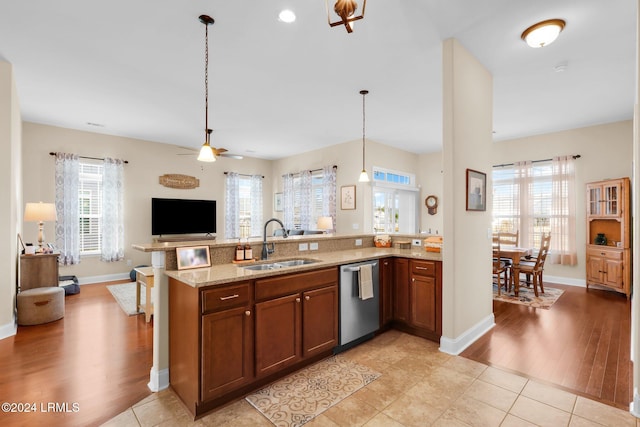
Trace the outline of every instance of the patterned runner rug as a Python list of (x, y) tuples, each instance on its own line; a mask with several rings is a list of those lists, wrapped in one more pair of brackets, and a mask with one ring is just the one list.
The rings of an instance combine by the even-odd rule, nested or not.
[[(143, 309), (138, 312), (135, 307), (136, 293), (136, 282), (130, 282), (132, 283), (127, 283), (115, 285), (108, 285), (107, 288), (125, 313), (129, 316), (145, 313)], [(144, 305), (146, 300), (145, 293), (145, 287), (141, 285), (141, 305)]]
[(377, 379), (381, 374), (338, 355), (329, 358), (307, 367), (264, 388), (246, 397), (247, 401), (270, 420), (275, 426), (290, 427), (301, 426), (350, 395)]
[(505, 293), (503, 289), (499, 297), (497, 293), (497, 286), (494, 282), (493, 287), (493, 299), (495, 300), (518, 304), (525, 305), (536, 308), (549, 309), (564, 292), (564, 290), (552, 288), (545, 286), (545, 290), (544, 294), (539, 291), (539, 297), (536, 297), (534, 292), (533, 287), (529, 288), (522, 284), (519, 289), (519, 296), (515, 297), (514, 292)]

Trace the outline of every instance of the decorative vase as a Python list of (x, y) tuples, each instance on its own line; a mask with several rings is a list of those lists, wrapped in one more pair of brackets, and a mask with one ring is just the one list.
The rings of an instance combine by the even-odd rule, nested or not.
[(594, 240), (594, 243), (597, 245), (606, 245), (607, 243), (607, 239), (604, 234), (605, 233), (598, 233)]

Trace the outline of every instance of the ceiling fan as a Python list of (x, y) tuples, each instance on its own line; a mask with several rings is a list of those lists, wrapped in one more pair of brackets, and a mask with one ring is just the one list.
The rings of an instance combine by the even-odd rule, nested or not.
[[(228, 153), (228, 150), (224, 148), (217, 148), (210, 146), (211, 150), (215, 157), (224, 157), (236, 159), (243, 159), (242, 155)], [(188, 147), (179, 146), (179, 148), (185, 149), (190, 151), (190, 153), (179, 153), (176, 155), (190, 155), (188, 156), (198, 155), (200, 150)], [(214, 131), (211, 129), (207, 129), (208, 137)], [(209, 138), (206, 139), (209, 140)]]

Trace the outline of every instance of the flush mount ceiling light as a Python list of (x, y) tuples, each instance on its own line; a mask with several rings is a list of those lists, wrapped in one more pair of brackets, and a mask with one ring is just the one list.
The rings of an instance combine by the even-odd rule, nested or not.
[(561, 19), (551, 19), (536, 23), (528, 28), (522, 33), (521, 37), (531, 48), (538, 48), (546, 46), (550, 44), (556, 40), (562, 30), (564, 29), (566, 22)]
[(370, 92), (367, 90), (362, 90), (359, 92), (362, 96), (362, 101), (363, 121), (362, 144), (362, 170), (359, 177), (359, 182), (369, 182), (369, 178), (365, 168), (365, 96)]
[(340, 25), (344, 25), (348, 33), (353, 32), (353, 22), (364, 18), (364, 16), (366, 5), (366, 0), (362, 0), (362, 10), (360, 15), (356, 16), (356, 11), (358, 7), (357, 2), (353, 0), (337, 0), (333, 8), (334, 13), (341, 19), (335, 22), (331, 22), (332, 18), (332, 14), (329, 5), (329, 0), (325, 0), (326, 4), (329, 25), (332, 27)]
[(285, 9), (280, 12), (278, 16), (280, 21), (284, 22), (285, 23), (292, 23), (296, 20), (296, 16), (294, 12), (288, 9)]

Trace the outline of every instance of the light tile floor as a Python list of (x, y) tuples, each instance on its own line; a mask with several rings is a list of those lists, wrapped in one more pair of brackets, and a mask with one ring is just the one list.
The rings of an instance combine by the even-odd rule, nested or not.
[[(349, 426), (385, 427), (436, 426), (566, 426), (577, 427), (600, 426), (640, 426), (640, 421), (626, 411), (584, 398), (550, 386), (463, 358), (441, 353), (433, 342), (396, 331), (390, 331), (342, 354), (381, 373), (381, 377), (324, 412), (305, 426), (312, 427)], [(108, 422), (104, 426), (214, 426), (218, 427), (273, 426), (267, 419), (242, 398), (196, 421), (192, 419), (175, 394), (169, 389), (150, 396)]]

